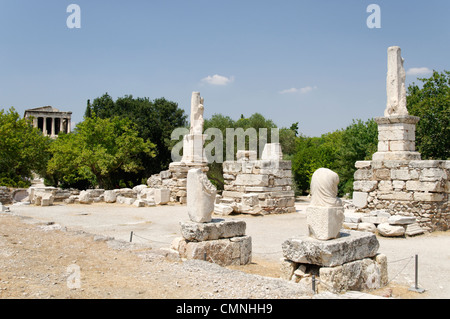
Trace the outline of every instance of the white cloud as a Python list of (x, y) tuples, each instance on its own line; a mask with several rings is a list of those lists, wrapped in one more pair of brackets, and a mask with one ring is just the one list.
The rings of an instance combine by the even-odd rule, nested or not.
[(295, 88), (292, 88), (280, 91), (279, 93), (282, 94), (291, 94), (296, 93), (305, 94), (310, 92), (313, 90), (317, 89), (317, 86), (311, 87), (312, 86), (307, 86), (299, 89)]
[(407, 71), (407, 75), (420, 75), (429, 74), (433, 72), (433, 71), (426, 67), (421, 67), (419, 68), (411, 68)]
[(299, 92), (298, 91), (298, 89), (296, 88), (293, 88), (289, 89), (283, 90), (278, 93), (282, 94), (286, 94)]
[(234, 77), (227, 77), (219, 75), (215, 74), (217, 75), (209, 76), (208, 76), (202, 79), (202, 82), (212, 85), (219, 85), (221, 86), (226, 85), (233, 82), (234, 81)]
[(317, 86), (311, 87), (312, 86), (307, 86), (305, 87), (300, 89), (300, 93), (303, 94), (305, 94), (313, 90), (317, 89)]

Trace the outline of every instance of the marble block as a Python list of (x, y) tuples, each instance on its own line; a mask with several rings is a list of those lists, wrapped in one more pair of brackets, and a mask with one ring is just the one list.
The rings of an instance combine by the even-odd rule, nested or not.
[(187, 208), (190, 219), (194, 222), (201, 223), (210, 222), (212, 218), (212, 214), (214, 210), (214, 206), (217, 190), (211, 183), (201, 168), (189, 170), (187, 177)]
[(283, 255), (286, 259), (299, 263), (313, 264), (327, 267), (341, 265), (348, 262), (375, 256), (379, 247), (379, 243), (374, 233), (348, 230), (341, 230), (339, 238), (327, 241), (318, 240), (308, 236), (303, 236), (286, 240), (282, 245)]
[(203, 241), (211, 240), (215, 240), (223, 238), (230, 238), (235, 237), (244, 236), (246, 231), (246, 225), (245, 221), (238, 220), (234, 220), (212, 219), (212, 221), (208, 223), (198, 223), (190, 221), (182, 222), (180, 223), (181, 227), (181, 232), (182, 236), (185, 240), (198, 242)]
[(337, 238), (339, 235), (345, 218), (344, 213), (343, 207), (323, 207), (309, 206), (306, 210), (307, 222), (309, 231), (309, 235), (314, 238), (320, 240), (327, 240)]

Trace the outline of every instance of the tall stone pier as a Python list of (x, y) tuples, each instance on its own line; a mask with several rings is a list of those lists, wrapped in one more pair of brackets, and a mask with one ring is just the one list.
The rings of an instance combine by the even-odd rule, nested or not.
[(170, 190), (170, 201), (185, 204), (187, 201), (187, 175), (190, 169), (201, 169), (204, 173), (209, 170), (204, 148), (204, 143), (207, 136), (203, 134), (204, 120), (203, 116), (204, 108), (204, 101), (199, 92), (193, 92), (191, 99), (190, 130), (188, 134), (183, 137), (183, 156), (180, 162), (173, 162), (169, 164), (169, 169), (158, 174), (152, 175), (147, 181), (148, 187), (159, 188), (165, 188)]
[(449, 195), (450, 191), (450, 161), (442, 160), (421, 160), (421, 154), (415, 150), (415, 131), (419, 118), (408, 114), (406, 106), (405, 71), (403, 65), (404, 61), (399, 46), (388, 47), (387, 102), (384, 117), (379, 117), (375, 119), (378, 125), (378, 151), (374, 153), (371, 161), (359, 161), (355, 163), (357, 169), (354, 176), (354, 187), (353, 200), (358, 212), (369, 212), (375, 210), (384, 210), (394, 215), (414, 216), (422, 228), (429, 231), (440, 230), (448, 230), (450, 221)]

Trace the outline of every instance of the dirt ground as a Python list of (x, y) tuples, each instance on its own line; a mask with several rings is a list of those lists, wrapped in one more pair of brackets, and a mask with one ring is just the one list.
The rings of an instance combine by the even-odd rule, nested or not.
[[(69, 231), (57, 224), (37, 222), (30, 218), (4, 214), (0, 214), (0, 299), (157, 299), (254, 298), (274, 298), (278, 295), (251, 293), (256, 283), (243, 284), (239, 277), (234, 284), (233, 279), (236, 275), (219, 266), (210, 264), (215, 267), (212, 271), (203, 267), (182, 266), (183, 262), (169, 258), (159, 248), (155, 251), (148, 247), (112, 240), (107, 237), (90, 234), (80, 231)], [(267, 267), (261, 274), (278, 276), (272, 267)], [(254, 262), (247, 270), (257, 269)], [(77, 274), (79, 279), (77, 287)], [(259, 290), (269, 289), (263, 287)]]
[[(216, 288), (209, 289), (178, 270), (180, 262), (171, 260), (156, 251), (134, 244), (116, 244), (115, 248), (107, 238), (79, 231), (68, 231), (57, 224), (32, 221), (28, 218), (5, 214), (0, 214), (0, 298), (67, 299), (117, 299), (204, 298), (215, 297)], [(253, 258), (252, 264), (244, 266), (230, 266), (229, 269), (268, 277), (279, 278), (279, 263)], [(370, 293), (374, 295), (406, 299), (411, 298), (423, 298), (423, 295), (408, 291), (408, 287), (392, 285)], [(268, 294), (268, 298), (274, 297)]]

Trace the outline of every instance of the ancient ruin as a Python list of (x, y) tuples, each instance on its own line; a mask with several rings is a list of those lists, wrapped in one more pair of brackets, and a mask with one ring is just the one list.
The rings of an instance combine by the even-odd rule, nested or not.
[(183, 139), (183, 156), (180, 162), (173, 162), (169, 164), (169, 169), (153, 175), (147, 181), (148, 186), (152, 188), (167, 188), (170, 192), (170, 201), (185, 204), (187, 201), (187, 191), (186, 187), (188, 171), (193, 168), (199, 168), (204, 172), (208, 171), (207, 161), (203, 145), (205, 141), (206, 135), (202, 134), (204, 121), (203, 117), (204, 107), (204, 101), (199, 92), (192, 92), (191, 104), (190, 131)]
[(252, 250), (251, 237), (245, 235), (246, 225), (245, 221), (235, 220), (212, 219), (214, 208), (216, 189), (209, 181), (206, 175), (202, 170), (197, 168), (189, 170), (187, 178), (187, 210), (190, 221), (184, 221), (180, 223), (182, 237), (174, 240), (171, 247), (178, 252), (181, 258), (192, 259), (198, 259), (213, 262), (222, 266), (233, 265), (243, 265), (251, 262), (251, 254)]
[(191, 101), (190, 130), (189, 134), (185, 135), (183, 141), (183, 156), (180, 163), (207, 163), (207, 159), (203, 145), (204, 145), (206, 137), (203, 133), (204, 117), (203, 119), (204, 107), (204, 98), (201, 97), (199, 92), (194, 92), (193, 91)]
[(386, 256), (377, 253), (379, 245), (376, 235), (370, 232), (366, 232), (341, 229), (343, 224), (344, 218), (342, 203), (337, 197), (337, 184), (339, 180), (337, 174), (327, 169), (321, 168), (314, 173), (311, 183), (312, 200), (307, 210), (307, 222), (309, 231), (308, 235), (291, 238), (285, 241), (282, 245), (284, 259), (282, 261), (282, 278), (296, 282), (311, 288), (313, 276), (318, 279), (317, 291), (321, 292), (326, 291), (337, 293), (349, 290), (358, 290), (380, 288), (387, 284), (387, 261)]
[(282, 160), (282, 155), (280, 143), (269, 143), (265, 145), (260, 161), (257, 157), (256, 151), (237, 151), (237, 161), (224, 161), (223, 166), (224, 180), (225, 184), (222, 196), (218, 198), (215, 208), (216, 213), (222, 215), (227, 215), (231, 213), (261, 214), (274, 213), (284, 213), (295, 212), (295, 195), (292, 189), (292, 180), (291, 161)]
[(311, 200), (310, 205), (306, 211), (309, 234), (312, 237), (321, 240), (325, 240), (338, 238), (341, 230), (344, 219), (344, 209), (341, 201), (337, 196), (338, 190), (339, 176), (334, 172), (325, 168), (320, 168), (313, 174), (311, 182)]
[[(358, 212), (365, 213), (382, 210), (391, 215), (415, 217), (418, 224), (414, 226), (428, 231), (443, 230), (448, 230), (450, 218), (449, 210), (450, 174), (450, 161), (442, 160), (421, 160), (421, 154), (415, 150), (415, 127), (420, 118), (409, 115), (406, 106), (405, 74), (400, 47), (389, 47), (388, 52), (387, 105), (384, 116), (375, 119), (378, 125), (378, 150), (373, 156), (371, 161), (359, 161), (355, 163), (357, 170), (354, 175), (354, 187), (353, 200)], [(389, 225), (383, 225), (385, 233)]]
[(61, 133), (71, 133), (71, 118), (72, 112), (63, 112), (53, 107), (47, 106), (25, 110), (24, 118), (33, 118), (33, 127), (40, 129), (43, 133), (44, 136), (50, 136), (51, 138), (55, 138)]

